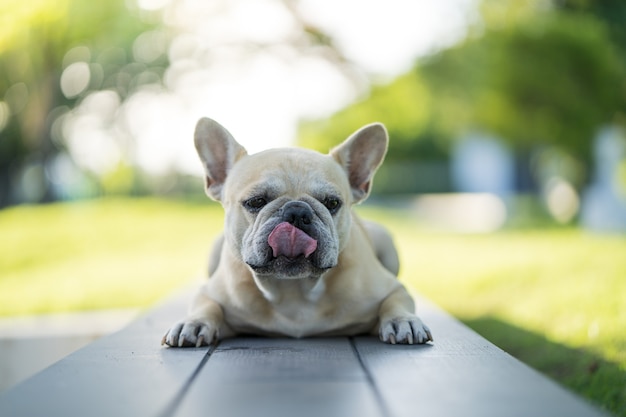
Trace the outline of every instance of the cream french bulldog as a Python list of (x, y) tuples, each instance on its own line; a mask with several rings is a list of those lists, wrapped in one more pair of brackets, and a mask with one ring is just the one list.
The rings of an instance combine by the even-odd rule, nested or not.
[(374, 173), (382, 162), (387, 149), (387, 132), (382, 124), (373, 124), (363, 127), (326, 155), (311, 150), (292, 148), (273, 149), (251, 155), (217, 122), (205, 117), (198, 122), (195, 133), (195, 145), (206, 172), (206, 194), (221, 202), (225, 210), (225, 232), (216, 243), (211, 256), (209, 277), (193, 301), (187, 318), (175, 324), (163, 338), (162, 343), (174, 347), (207, 345), (238, 334), (299, 337), (375, 334), (385, 343), (421, 344), (432, 340), (431, 332), (414, 313), (414, 301), (396, 278), (399, 266), (397, 254), (390, 236), (382, 226), (361, 220), (352, 212), (352, 206), (364, 200), (369, 194)]

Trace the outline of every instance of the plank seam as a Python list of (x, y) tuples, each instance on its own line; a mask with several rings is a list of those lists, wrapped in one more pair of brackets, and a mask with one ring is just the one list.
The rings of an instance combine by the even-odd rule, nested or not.
[(373, 393), (375, 400), (379, 407), (381, 413), (383, 417), (391, 417), (391, 414), (382, 394), (373, 376), (367, 367), (356, 345), (355, 341), (353, 337), (349, 337), (350, 345), (365, 375), (368, 383)]
[(157, 416), (159, 417), (173, 417), (180, 406), (185, 396), (205, 365), (217, 348), (220, 342), (210, 345), (207, 351), (192, 374), (191, 375), (171, 401), (169, 405)]

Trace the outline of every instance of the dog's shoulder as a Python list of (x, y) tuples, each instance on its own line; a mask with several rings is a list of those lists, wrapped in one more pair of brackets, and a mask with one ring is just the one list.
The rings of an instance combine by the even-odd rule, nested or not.
[(360, 218), (355, 212), (352, 213), (354, 226), (362, 237), (357, 237), (367, 242), (372, 250), (376, 258), (388, 270), (397, 277), (399, 270), (399, 258), (393, 238), (390, 232), (382, 225), (376, 222), (369, 220)]

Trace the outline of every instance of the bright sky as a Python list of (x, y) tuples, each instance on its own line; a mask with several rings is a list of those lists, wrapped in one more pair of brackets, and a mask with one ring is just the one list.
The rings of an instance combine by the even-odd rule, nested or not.
[[(109, 93), (97, 93), (86, 99), (64, 126), (72, 154), (83, 165), (101, 173), (116, 165), (122, 154), (130, 154), (133, 160), (152, 173), (163, 173), (172, 168), (199, 175), (201, 167), (193, 146), (193, 130), (198, 117), (209, 116), (222, 124), (251, 152), (293, 144), (298, 120), (303, 117), (324, 117), (348, 104), (359, 96), (352, 83), (333, 65), (321, 57), (286, 47), (269, 53), (249, 47), (244, 55), (241, 46), (246, 43), (273, 43), (289, 38), (297, 45), (299, 33), (296, 25), (281, 0), (183, 0), (175, 2), (168, 0), (139, 0), (140, 7), (147, 9), (163, 9), (167, 26), (177, 34), (167, 51), (172, 64), (165, 76), (166, 89), (148, 89), (138, 92), (122, 105)], [(388, 79), (409, 69), (417, 58), (462, 39), (469, 21), (475, 19), (475, 0), (388, 0), (384, 2), (369, 0), (302, 0), (297, 3), (302, 16), (331, 35), (345, 56), (361, 68), (362, 74)], [(167, 47), (158, 43), (159, 33), (152, 33), (137, 42), (139, 56)], [(131, 147), (119, 134), (122, 122), (136, 140)]]

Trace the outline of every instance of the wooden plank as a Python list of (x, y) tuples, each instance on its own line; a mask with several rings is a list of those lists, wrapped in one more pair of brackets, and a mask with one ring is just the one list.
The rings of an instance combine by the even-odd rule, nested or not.
[(435, 344), (423, 346), (390, 346), (370, 337), (349, 338), (289, 339), (239, 338), (224, 341), (215, 349), (166, 349), (159, 345), (163, 331), (184, 312), (192, 292), (154, 310), (119, 333), (95, 342), (0, 396), (0, 416), (66, 416), (70, 415), (187, 417), (200, 415), (273, 417), (290, 416), (373, 416), (398, 417), (421, 414), (432, 416), (466, 415), (487, 416), (532, 416), (536, 415), (603, 416), (601, 412), (519, 362), (443, 312), (422, 302), (421, 315), (434, 331)]
[(0, 395), (0, 415), (9, 417), (34, 416), (64, 417), (71, 416), (158, 416), (174, 404), (205, 356), (207, 349), (168, 349), (160, 347), (160, 340), (164, 331), (174, 319), (184, 314), (189, 296), (184, 296), (140, 318), (128, 327), (113, 335), (101, 339), (78, 351), (22, 383)]
[(430, 417), (451, 416), (514, 417), (545, 416), (592, 417), (607, 416), (602, 412), (509, 355), (461, 323), (426, 302), (420, 302), (420, 314), (433, 331), (435, 341), (433, 345), (411, 346), (390, 346), (381, 344), (376, 340), (364, 337), (355, 339), (355, 346), (389, 414), (396, 417), (426, 415)]
[(205, 365), (174, 415), (180, 417), (210, 414), (225, 417), (251, 416), (260, 417), (296, 416), (300, 417), (315, 416), (336, 417), (355, 416), (380, 416), (384, 415), (348, 338), (326, 338), (299, 340), (288, 339), (239, 338), (225, 341), (219, 346)]

